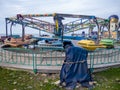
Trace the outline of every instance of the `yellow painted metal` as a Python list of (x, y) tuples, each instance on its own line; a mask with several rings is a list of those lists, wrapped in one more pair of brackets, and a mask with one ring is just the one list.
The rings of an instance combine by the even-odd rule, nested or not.
[(118, 21), (119, 20), (115, 18), (111, 18), (110, 23), (117, 23)]
[(80, 40), (82, 41), (78, 41), (78, 45), (88, 50), (94, 51), (95, 50), (98, 48), (106, 48), (106, 46), (100, 44), (96, 44), (93, 40)]

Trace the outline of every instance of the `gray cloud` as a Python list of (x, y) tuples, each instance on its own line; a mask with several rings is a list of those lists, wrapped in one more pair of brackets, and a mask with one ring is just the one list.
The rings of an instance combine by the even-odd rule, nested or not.
[(54, 0), (33, 0), (35, 1), (31, 0), (0, 0), (0, 12), (1, 10), (0, 19), (1, 17), (0, 22), (1, 23), (0, 28), (2, 28), (2, 32), (5, 32), (5, 22), (4, 18), (6, 17), (17, 16), (15, 15), (19, 13), (24, 14), (35, 14), (33, 13), (37, 14), (38, 12), (38, 14), (43, 13), (41, 14), (46, 13), (56, 13), (54, 12), (63, 13), (67, 13), (87, 15), (94, 15), (105, 18), (108, 18), (110, 15), (115, 14), (119, 15), (120, 18), (120, 11), (119, 6), (120, 0), (56, 0), (58, 1)]

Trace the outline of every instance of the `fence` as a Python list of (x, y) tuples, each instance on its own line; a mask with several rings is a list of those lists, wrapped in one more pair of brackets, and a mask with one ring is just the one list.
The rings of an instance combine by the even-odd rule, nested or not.
[(120, 64), (120, 48), (114, 48), (112, 49), (100, 49), (93, 52), (91, 52), (89, 53), (90, 57), (89, 56), (91, 63), (91, 67), (95, 68), (106, 67)]
[[(19, 65), (28, 66), (32, 67), (34, 72), (36, 73), (37, 71), (40, 67), (40, 66), (44, 66), (48, 67), (53, 66), (62, 66), (65, 56), (65, 53), (63, 48), (51, 47), (39, 47), (41, 48), (31, 49), (27, 49), (13, 48), (9, 48), (2, 50), (4, 49), (0, 49), (0, 63), (5, 63), (14, 65), (18, 65), (19, 67)], [(115, 48), (113, 49), (103, 49), (97, 50), (93, 52), (89, 52), (88, 57), (88, 61), (87, 59), (88, 63), (90, 69), (91, 68), (92, 71), (94, 67), (95, 68), (100, 67), (105, 67), (110, 65), (119, 64), (120, 64), (120, 50), (119, 48)]]

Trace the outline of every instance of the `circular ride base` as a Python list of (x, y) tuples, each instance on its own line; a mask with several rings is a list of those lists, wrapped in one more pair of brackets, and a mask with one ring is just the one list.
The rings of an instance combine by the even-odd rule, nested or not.
[[(59, 73), (59, 72), (61, 69), (61, 67), (65, 58), (65, 53), (63, 49), (64, 48), (52, 47), (39, 47), (41, 48), (30, 49), (14, 48), (0, 49), (0, 66), (4, 66), (9, 68), (13, 68), (27, 70), (33, 71), (35, 73), (39, 72), (50, 73)], [(104, 70), (106, 68), (115, 66), (119, 66), (120, 64), (120, 48), (114, 48), (112, 49), (102, 49), (91, 52), (89, 52), (87, 60), (88, 66), (91, 70), (92, 72), (95, 71)]]

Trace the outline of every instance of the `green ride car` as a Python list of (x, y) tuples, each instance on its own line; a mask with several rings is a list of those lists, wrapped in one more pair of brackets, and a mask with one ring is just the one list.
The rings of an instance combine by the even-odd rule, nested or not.
[(105, 47), (108, 48), (114, 48), (114, 40), (112, 39), (107, 38), (105, 39), (101, 39), (100, 44), (107, 46)]

